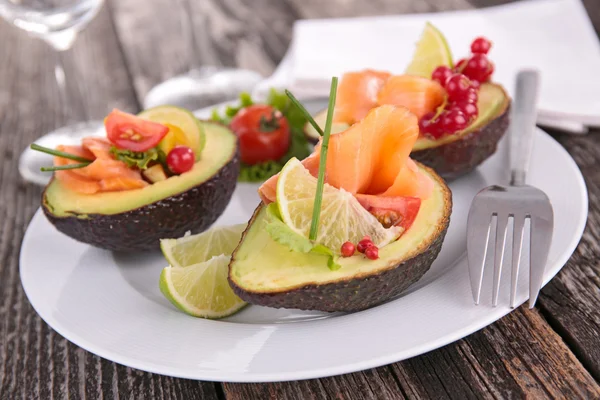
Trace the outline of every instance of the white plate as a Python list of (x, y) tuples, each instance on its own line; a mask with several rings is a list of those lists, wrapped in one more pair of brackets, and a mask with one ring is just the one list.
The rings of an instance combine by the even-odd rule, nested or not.
[[(509, 282), (502, 280), (501, 306), (492, 308), (487, 297), (482, 305), (474, 306), (471, 295), (465, 253), (465, 236), (467, 211), (473, 196), (479, 189), (502, 180), (505, 163), (502, 151), (488, 160), (478, 171), (450, 184), (454, 197), (452, 220), (442, 251), (429, 272), (399, 298), (368, 310), (351, 314), (329, 314), (249, 306), (233, 317), (218, 321), (196, 319), (178, 312), (161, 294), (158, 288), (159, 273), (166, 263), (159, 253), (128, 255), (99, 250), (77, 242), (57, 232), (39, 210), (32, 220), (22, 244), (20, 271), (23, 287), (33, 307), (50, 326), (70, 341), (97, 355), (130, 367), (171, 376), (203, 380), (256, 382), (306, 379), (352, 372), (383, 365), (421, 354), (459, 339), (495, 321), (511, 311), (508, 305)], [(587, 191), (580, 172), (568, 153), (547, 134), (537, 131), (529, 181), (547, 192), (554, 206), (556, 229), (545, 276), (547, 283), (567, 261), (580, 240), (587, 217)], [(230, 204), (217, 223), (226, 224), (246, 222), (258, 201), (255, 185), (239, 184)], [(524, 267), (518, 294), (519, 304), (527, 299), (526, 270)]]

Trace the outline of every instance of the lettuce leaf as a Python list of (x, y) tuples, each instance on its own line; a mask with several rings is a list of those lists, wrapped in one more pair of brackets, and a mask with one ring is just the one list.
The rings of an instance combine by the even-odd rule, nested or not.
[(327, 266), (331, 270), (336, 270), (342, 267), (337, 263), (338, 257), (332, 250), (323, 245), (312, 242), (307, 238), (291, 230), (281, 219), (276, 203), (271, 203), (267, 208), (268, 221), (265, 228), (273, 240), (287, 247), (292, 251), (304, 253), (310, 253), (328, 256)]
[(147, 169), (152, 161), (162, 162), (166, 158), (162, 152), (156, 148), (152, 148), (144, 152), (137, 152), (129, 150), (120, 149), (114, 146), (111, 146), (110, 153), (118, 160), (126, 163), (129, 168), (136, 168), (143, 170)]

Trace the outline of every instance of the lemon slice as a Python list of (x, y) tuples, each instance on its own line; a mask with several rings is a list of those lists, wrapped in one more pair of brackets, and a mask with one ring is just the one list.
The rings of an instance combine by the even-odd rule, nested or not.
[(242, 234), (247, 224), (217, 227), (196, 235), (191, 235), (176, 239), (161, 239), (160, 246), (164, 256), (172, 267), (185, 267), (203, 262), (222, 254), (231, 255), (233, 251), (239, 242)]
[(138, 116), (148, 120), (166, 125), (171, 129), (163, 140), (162, 149), (167, 153), (177, 144), (184, 144), (193, 149), (196, 159), (199, 160), (205, 144), (205, 136), (204, 129), (200, 121), (188, 110), (174, 106), (164, 105), (166, 106), (159, 106), (142, 111)]
[(162, 293), (179, 309), (192, 316), (214, 319), (221, 318), (231, 315), (244, 307), (246, 303), (235, 294), (228, 283), (228, 265), (230, 261), (230, 255), (219, 255), (200, 263), (181, 268), (169, 266), (163, 269), (160, 277), (159, 286)]
[(427, 22), (425, 27), (417, 44), (412, 60), (405, 73), (411, 75), (415, 75), (430, 78), (434, 69), (439, 66), (443, 65), (451, 67), (453, 66), (451, 51), (445, 38), (441, 32), (434, 26), (431, 23)]
[[(325, 183), (323, 193), (319, 227), (316, 242), (327, 247), (335, 252), (339, 253), (342, 244), (347, 241), (357, 243), (366, 235), (370, 236), (373, 241), (377, 246), (381, 247), (396, 239), (401, 234), (401, 228), (395, 227), (387, 229), (382, 226), (380, 222), (361, 205), (351, 193), (336, 188)], [(277, 203), (283, 222), (294, 231), (308, 238), (312, 221), (313, 207), (317, 184), (317, 180), (296, 158), (292, 158), (286, 164), (280, 173), (276, 190)]]

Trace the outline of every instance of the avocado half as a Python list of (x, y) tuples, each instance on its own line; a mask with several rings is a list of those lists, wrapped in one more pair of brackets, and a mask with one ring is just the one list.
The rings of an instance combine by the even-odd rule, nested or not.
[[(480, 87), (478, 103), (479, 115), (477, 119), (470, 124), (468, 128), (456, 134), (445, 136), (437, 140), (419, 137), (411, 154), (411, 158), (432, 168), (445, 179), (454, 179), (473, 170), (495, 152), (498, 143), (508, 128), (510, 99), (503, 87), (494, 83), (485, 83)], [(308, 122), (305, 126), (305, 134), (312, 143), (318, 142), (319, 135)], [(315, 120), (320, 126), (324, 126), (326, 118), (326, 110), (315, 115)], [(348, 128), (347, 124), (339, 123), (332, 126), (332, 133), (338, 133)]]
[(252, 304), (278, 308), (289, 308), (330, 312), (362, 310), (392, 299), (421, 278), (428, 270), (440, 251), (449, 224), (452, 205), (451, 192), (443, 180), (431, 169), (420, 164), (420, 168), (434, 180), (435, 186), (431, 197), (423, 201), (419, 213), (412, 226), (396, 241), (380, 249), (378, 260), (368, 260), (361, 254), (337, 260), (342, 267), (334, 272), (327, 267), (327, 257), (317, 254), (292, 252), (285, 246), (273, 241), (265, 229), (269, 216), (264, 205), (259, 205), (242, 236), (241, 242), (233, 253), (229, 268), (229, 282), (235, 293), (244, 300)]
[(42, 209), (49, 221), (61, 232), (79, 241), (104, 249), (116, 251), (134, 251), (158, 249), (160, 238), (181, 237), (188, 231), (198, 233), (207, 229), (222, 213), (229, 202), (235, 188), (239, 171), (239, 161), (236, 135), (225, 126), (217, 123), (201, 121), (205, 134), (206, 142), (200, 159), (189, 172), (153, 184), (144, 188), (120, 192), (108, 192), (90, 195), (81, 194), (64, 188), (58, 180), (52, 179), (44, 191), (42, 197)]

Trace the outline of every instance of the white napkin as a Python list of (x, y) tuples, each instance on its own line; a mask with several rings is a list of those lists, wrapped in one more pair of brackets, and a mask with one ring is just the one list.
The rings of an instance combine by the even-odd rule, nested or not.
[(387, 70), (393, 73), (402, 73), (411, 60), (415, 45), (426, 21), (430, 21), (445, 34), (455, 59), (469, 55), (469, 46), (474, 37), (482, 35), (494, 42), (489, 56), (496, 66), (493, 79), (504, 85), (509, 93), (513, 93), (515, 73), (522, 68), (536, 68), (541, 72), (542, 84), (539, 101), (538, 123), (580, 133), (587, 131), (586, 125), (600, 126), (600, 44), (585, 10), (580, 0), (531, 0), (501, 6), (472, 10), (440, 13), (337, 19), (302, 20), (295, 23), (293, 41), (286, 55), (274, 74), (257, 88), (258, 93), (268, 87), (288, 87), (301, 97), (327, 96), (331, 76), (341, 76), (344, 72), (369, 68)]

